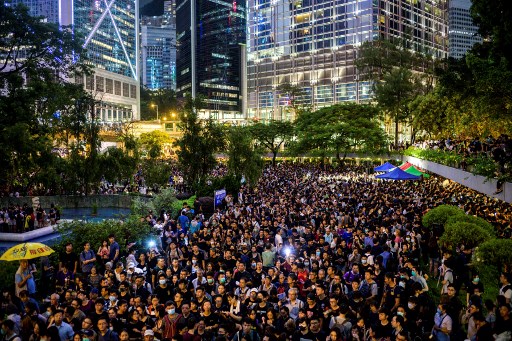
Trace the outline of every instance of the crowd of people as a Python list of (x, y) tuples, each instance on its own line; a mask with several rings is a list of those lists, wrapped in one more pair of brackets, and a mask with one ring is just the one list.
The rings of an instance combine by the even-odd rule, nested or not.
[(311, 164), (283, 164), (265, 168), (257, 187), (243, 187), (210, 217), (204, 216), (199, 202), (193, 207), (184, 206), (178, 218), (164, 213), (147, 222), (162, 227), (160, 242), (148, 248), (136, 250), (132, 244), (121, 247), (112, 235), (100, 245), (67, 245), (59, 257), (59, 264), (51, 264), (47, 257), (41, 260), (39, 270), (51, 275), (55, 266), (55, 280), (43, 281), (49, 300), (39, 300), (41, 290), (33, 284), (34, 265), (23, 261), (15, 277), (15, 291), (4, 288), (1, 298), (2, 333), (5, 340), (193, 340), (268, 341), (411, 340), (510, 340), (512, 331), (510, 318), (512, 289), (510, 268), (500, 273), (499, 296), (484, 300), (482, 295), (487, 287), (495, 284), (482, 282), (476, 269), (471, 266), (472, 250), (458, 244), (459, 254), (440, 248), (439, 234), (422, 227), (421, 217), (427, 211), (441, 204), (457, 205), (468, 214), (481, 216), (492, 223), (501, 237), (511, 238), (512, 209), (509, 204), (480, 195), (467, 188), (434, 176), (417, 182), (394, 182), (377, 180), (357, 166), (338, 169)]
[(472, 139), (450, 139), (450, 138), (439, 140), (427, 140), (415, 143), (413, 146), (424, 149), (440, 150), (454, 152), (464, 157), (460, 163), (460, 167), (465, 170), (467, 169), (467, 158), (472, 157), (485, 157), (493, 160), (498, 166), (498, 170), (496, 176), (508, 175), (512, 175), (512, 139), (507, 135), (503, 134), (496, 138), (489, 136), (485, 139), (481, 139), (477, 137)]
[(47, 212), (39, 203), (35, 208), (25, 203), (24, 205), (14, 204), (7, 206), (9, 207), (0, 208), (0, 232), (19, 233), (27, 232), (39, 228), (55, 224), (60, 218), (60, 210), (52, 203)]

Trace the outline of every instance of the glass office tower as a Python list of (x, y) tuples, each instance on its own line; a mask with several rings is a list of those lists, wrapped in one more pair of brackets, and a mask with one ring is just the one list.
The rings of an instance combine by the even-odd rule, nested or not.
[(248, 7), (247, 71), (248, 83), (247, 117), (263, 120), (274, 119), (293, 119), (288, 109), (289, 99), (278, 91), (279, 86), (286, 83), (296, 86), (304, 91), (304, 100), (311, 104), (315, 109), (346, 101), (368, 101), (371, 97), (371, 86), (368, 82), (360, 81), (355, 65), (358, 48), (363, 42), (382, 38), (401, 37), (407, 39), (409, 48), (428, 53), (437, 58), (444, 58), (447, 54), (447, 0), (248, 0)]
[(464, 57), (466, 52), (472, 48), (475, 43), (482, 42), (482, 38), (478, 34), (478, 27), (474, 24), (470, 13), (471, 1), (469, 0), (449, 0), (449, 8), (448, 12), (449, 24), (449, 57), (458, 58)]
[(94, 75), (74, 80), (78, 83), (82, 83), (86, 89), (98, 100), (97, 111), (97, 118), (104, 123), (136, 120), (140, 118), (139, 109), (138, 48), (139, 25), (138, 20), (138, 0), (110, 0), (106, 1), (94, 0), (8, 0), (10, 5), (22, 3), (28, 7), (32, 15), (43, 16), (50, 22), (54, 22), (64, 26), (71, 26), (76, 32), (80, 32), (84, 37), (84, 46), (87, 50), (88, 57), (94, 68)]
[(243, 118), (241, 114), (244, 92), (245, 76), (246, 8), (245, 2), (212, 0), (178, 0), (176, 8), (177, 32), (177, 91), (180, 98), (188, 93), (195, 97), (201, 95), (205, 98), (206, 108), (203, 112), (204, 116), (222, 120), (235, 120)]
[(142, 84), (151, 90), (163, 89), (163, 88), (176, 90), (176, 31), (175, 16), (173, 2), (167, 0), (164, 15), (152, 17), (143, 17), (141, 21), (141, 68)]

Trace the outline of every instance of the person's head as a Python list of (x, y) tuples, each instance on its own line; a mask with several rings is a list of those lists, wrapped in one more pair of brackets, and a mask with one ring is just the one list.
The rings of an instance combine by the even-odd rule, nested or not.
[(204, 300), (202, 304), (202, 308), (203, 312), (210, 312), (211, 310), (211, 302), (207, 300)]
[(14, 333), (14, 331), (15, 325), (13, 321), (9, 319), (5, 319), (2, 323), (1, 327), (2, 333), (2, 334), (6, 335), (10, 335)]
[(439, 304), (438, 307), (438, 312), (441, 314), (445, 314), (448, 307), (448, 305), (446, 304)]
[(384, 279), (384, 283), (389, 286), (393, 286), (395, 283), (395, 278), (394, 273), (390, 272), (387, 272), (385, 275)]
[(403, 328), (404, 323), (404, 319), (402, 316), (398, 315), (392, 317), (391, 323), (392, 327), (399, 330)]
[(314, 332), (316, 332), (321, 328), (320, 321), (316, 316), (314, 316), (310, 319), (309, 328), (310, 330)]
[(500, 317), (504, 319), (508, 319), (510, 316), (510, 312), (511, 310), (510, 305), (506, 304), (501, 304), (499, 307), (499, 313)]
[(73, 248), (73, 247), (72, 243), (70, 243), (68, 242), (65, 246), (66, 252), (72, 252)]
[(337, 341), (337, 340), (341, 339), (341, 334), (339, 328), (336, 327), (332, 327), (329, 333), (329, 339), (332, 341)]
[(110, 234), (108, 237), (109, 242), (112, 243), (115, 241), (115, 236), (114, 234)]
[(82, 329), (86, 330), (94, 328), (93, 327), (93, 322), (91, 318), (89, 317), (85, 317), (82, 322)]
[(167, 301), (165, 305), (165, 307), (167, 314), (172, 315), (174, 315), (176, 313), (175, 306), (174, 302), (170, 301)]
[(479, 327), (483, 326), (486, 322), (484, 314), (480, 311), (477, 312), (473, 314), (472, 315), (474, 321), (476, 326)]
[(122, 341), (129, 341), (129, 334), (127, 330), (125, 329), (123, 329), (119, 334), (119, 340)]
[(28, 261), (26, 260), (20, 260), (20, 268), (24, 270), (26, 270), (28, 267)]
[(128, 315), (130, 321), (139, 321), (140, 315), (139, 316), (139, 311), (136, 309), (134, 309), (130, 311)]
[(56, 325), (60, 326), (63, 320), (64, 315), (64, 311), (60, 309), (59, 309), (57, 310), (56, 310), (53, 316), (54, 316), (54, 321)]
[(387, 321), (388, 319), (389, 313), (387, 309), (383, 308), (382, 307), (379, 311), (379, 315), (378, 317), (380, 321)]
[(115, 319), (117, 315), (117, 309), (115, 307), (111, 307), (107, 312), (109, 319)]
[(252, 329), (253, 323), (252, 321), (248, 319), (244, 319), (242, 327), (243, 328), (243, 332), (247, 334), (250, 333), (251, 329)]
[(148, 328), (148, 329), (145, 330), (144, 335), (144, 341), (153, 341), (154, 339), (154, 334), (153, 330), (152, 330)]
[(98, 319), (97, 326), (98, 330), (102, 333), (105, 333), (107, 330), (109, 325), (107, 319), (105, 317), (101, 317)]
[(501, 273), (500, 277), (500, 281), (502, 285), (506, 285), (510, 283), (511, 281), (511, 276), (509, 274), (505, 273)]
[(453, 297), (456, 295), (456, 289), (454, 285), (453, 284), (449, 284), (447, 287), (447, 292), (448, 296)]

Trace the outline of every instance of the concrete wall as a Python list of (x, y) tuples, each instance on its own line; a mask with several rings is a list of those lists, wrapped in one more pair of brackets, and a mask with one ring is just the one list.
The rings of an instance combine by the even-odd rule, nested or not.
[(30, 206), (39, 201), (42, 207), (46, 209), (50, 207), (51, 203), (53, 203), (61, 208), (89, 208), (95, 205), (99, 208), (109, 207), (118, 208), (130, 208), (132, 200), (135, 197), (128, 195), (92, 195), (88, 196), (50, 196), (28, 197), (21, 197), (17, 198), (5, 197), (0, 198), (0, 207), (5, 207), (11, 204), (18, 204), (22, 205), (26, 203)]
[(404, 156), (403, 160), (411, 163), (414, 165), (454, 181), (460, 184), (475, 190), (486, 195), (511, 203), (512, 203), (512, 183), (505, 183), (503, 186), (503, 190), (500, 194), (495, 194), (497, 187), (497, 181), (494, 179), (488, 179), (483, 176), (473, 174), (459, 169), (446, 166), (436, 163), (409, 156)]

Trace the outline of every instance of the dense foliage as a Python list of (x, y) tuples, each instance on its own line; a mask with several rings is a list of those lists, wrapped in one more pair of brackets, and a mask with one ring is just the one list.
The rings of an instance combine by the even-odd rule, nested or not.
[(462, 245), (467, 248), (473, 248), (486, 241), (490, 240), (493, 236), (489, 232), (478, 225), (463, 221), (459, 222), (455, 222), (446, 224), (444, 231), (440, 239), (442, 245), (449, 249), (454, 249)]
[(348, 153), (357, 152), (363, 153), (380, 152), (387, 150), (387, 139), (385, 134), (378, 121), (378, 110), (373, 106), (364, 104), (346, 103), (323, 108), (313, 112), (305, 112), (299, 115), (295, 123), (297, 139), (295, 140), (292, 148), (298, 153), (318, 150), (321, 156), (325, 156), (328, 153), (333, 153), (337, 156), (338, 160), (345, 158)]
[(428, 211), (422, 218), (422, 223), (425, 227), (432, 228), (436, 225), (440, 225), (444, 226), (449, 218), (453, 216), (456, 216), (461, 214), (465, 214), (464, 211), (457, 207), (449, 205), (441, 205), (437, 207)]

